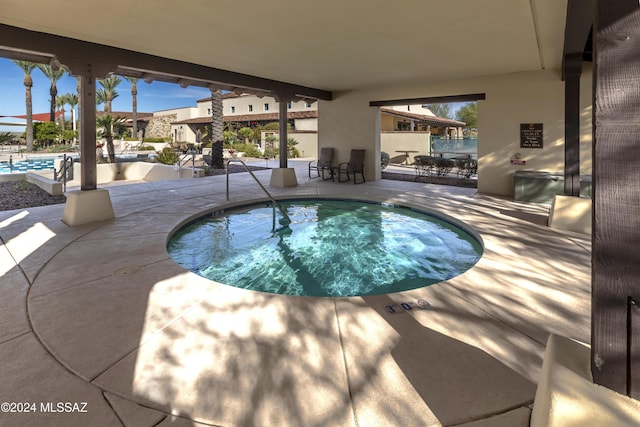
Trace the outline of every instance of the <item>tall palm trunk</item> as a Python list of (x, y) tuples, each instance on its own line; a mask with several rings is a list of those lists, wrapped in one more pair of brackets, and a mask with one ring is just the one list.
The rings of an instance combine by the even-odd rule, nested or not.
[(215, 168), (224, 168), (223, 147), (223, 131), (224, 127), (223, 114), (223, 109), (222, 96), (220, 91), (211, 90), (211, 100), (212, 122), (212, 133), (211, 137), (212, 145), (212, 150), (211, 154), (212, 158), (212, 166)]
[(132, 137), (137, 139), (137, 135), (138, 131), (137, 126), (137, 84), (138, 78), (132, 77), (124, 77), (129, 81), (131, 85), (132, 105)]
[[(77, 78), (76, 76), (77, 84), (76, 88), (77, 92), (77, 101), (78, 113), (80, 113), (82, 106), (82, 99), (81, 82), (81, 78), (79, 75)], [(80, 122), (78, 119), (77, 125), (75, 119), (74, 122), (74, 128), (78, 133), (79, 135), (80, 129)], [(81, 144), (78, 146), (81, 147)]]
[(27, 152), (31, 152), (33, 149), (33, 127), (32, 104), (32, 94), (31, 89), (33, 85), (33, 81), (31, 76), (31, 72), (38, 65), (34, 63), (26, 61), (15, 60), (13, 61), (24, 73), (23, 83), (25, 87), (26, 118), (26, 148)]
[(50, 89), (50, 121), (54, 123), (55, 123), (56, 99), (57, 95), (57, 88), (55, 84), (56, 83), (52, 83)]
[(29, 152), (33, 151), (33, 142), (34, 138), (33, 131), (33, 124), (32, 101), (32, 94), (31, 90), (33, 83), (31, 76), (26, 75), (24, 79), (25, 90), (26, 110), (26, 151)]

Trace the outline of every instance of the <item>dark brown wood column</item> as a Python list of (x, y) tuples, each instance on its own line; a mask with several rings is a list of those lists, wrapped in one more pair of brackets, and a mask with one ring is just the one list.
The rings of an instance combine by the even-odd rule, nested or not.
[(595, 45), (594, 90), (594, 151), (593, 198), (592, 371), (595, 382), (623, 394), (640, 399), (640, 316), (637, 304), (640, 298), (640, 7), (637, 0), (597, 0), (594, 31)]
[(565, 83), (565, 164), (564, 191), (567, 196), (580, 196), (580, 86), (580, 81), (582, 70), (583, 53), (577, 53), (575, 54), (565, 55), (563, 67)]

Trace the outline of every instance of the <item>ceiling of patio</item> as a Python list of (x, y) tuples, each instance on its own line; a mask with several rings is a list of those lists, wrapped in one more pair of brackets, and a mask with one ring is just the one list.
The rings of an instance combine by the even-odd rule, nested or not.
[(0, 0), (0, 23), (117, 47), (217, 68), (330, 91), (350, 90), (383, 85), (436, 81), (561, 67), (567, 0), (405, 0), (400, 2), (385, 0), (275, 0), (268, 1), (242, 0), (137, 0), (85, 1), (63, 0)]

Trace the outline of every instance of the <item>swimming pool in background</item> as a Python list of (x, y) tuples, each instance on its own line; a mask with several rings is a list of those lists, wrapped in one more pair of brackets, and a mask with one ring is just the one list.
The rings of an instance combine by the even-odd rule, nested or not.
[(181, 228), (170, 238), (167, 248), (172, 258), (183, 267), (209, 279), (229, 285), (251, 290), (280, 294), (302, 296), (346, 296), (387, 294), (426, 286), (452, 278), (471, 268), (482, 256), (482, 246), (478, 239), (468, 232), (446, 220), (413, 209), (367, 202), (324, 199), (281, 201), (292, 221), (290, 225), (279, 224), (277, 231), (272, 228), (274, 211), (271, 206), (263, 204), (206, 216)]
[(9, 168), (9, 161), (0, 161), (0, 173), (16, 173), (32, 171), (51, 170), (53, 171), (54, 167), (54, 162), (58, 157), (43, 157), (41, 158), (37, 158), (13, 160), (13, 169)]

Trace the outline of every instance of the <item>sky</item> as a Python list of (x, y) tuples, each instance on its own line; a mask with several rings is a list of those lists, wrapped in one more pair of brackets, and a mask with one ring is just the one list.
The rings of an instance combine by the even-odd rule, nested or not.
[[(158, 82), (148, 84), (140, 79), (137, 84), (137, 112), (151, 112), (184, 107), (196, 107), (196, 100), (210, 97), (210, 92), (207, 88), (193, 87), (182, 88), (177, 84)], [(24, 71), (7, 58), (0, 58), (0, 116), (15, 115), (26, 115), (24, 77)], [(32, 93), (33, 113), (48, 113), (50, 109), (49, 98), (50, 82), (39, 69), (34, 69), (31, 74), (33, 81)], [(113, 100), (112, 111), (131, 111), (132, 106), (131, 87), (130, 83), (124, 79), (116, 89), (119, 96)], [(67, 73), (56, 83), (58, 95), (69, 93), (76, 93), (77, 79)], [(23, 132), (25, 127), (9, 126), (0, 126), (0, 131)], [(15, 120), (0, 118), (0, 122), (17, 122)], [(71, 117), (68, 111), (66, 117)], [(70, 109), (67, 105), (66, 110)]]
[[(196, 107), (196, 101), (210, 96), (210, 92), (207, 88), (193, 87), (183, 88), (177, 84), (161, 82), (153, 82), (148, 84), (140, 79), (137, 84), (138, 93), (137, 98), (137, 111), (150, 113), (169, 109), (185, 107)], [(0, 116), (26, 115), (24, 77), (24, 71), (7, 58), (0, 58)], [(33, 81), (32, 93), (33, 113), (48, 113), (50, 109), (49, 98), (50, 82), (37, 67), (31, 74)], [(131, 84), (123, 78), (117, 89), (119, 96), (112, 101), (112, 111), (132, 111)], [(77, 79), (67, 73), (56, 83), (58, 95), (69, 93), (76, 93)], [(24, 132), (24, 126), (5, 126), (0, 124), (0, 132)], [(24, 123), (21, 119), (0, 118), (0, 123)], [(451, 113), (454, 118), (455, 113), (464, 103), (453, 103), (451, 107)], [(70, 119), (70, 111), (65, 114)]]

